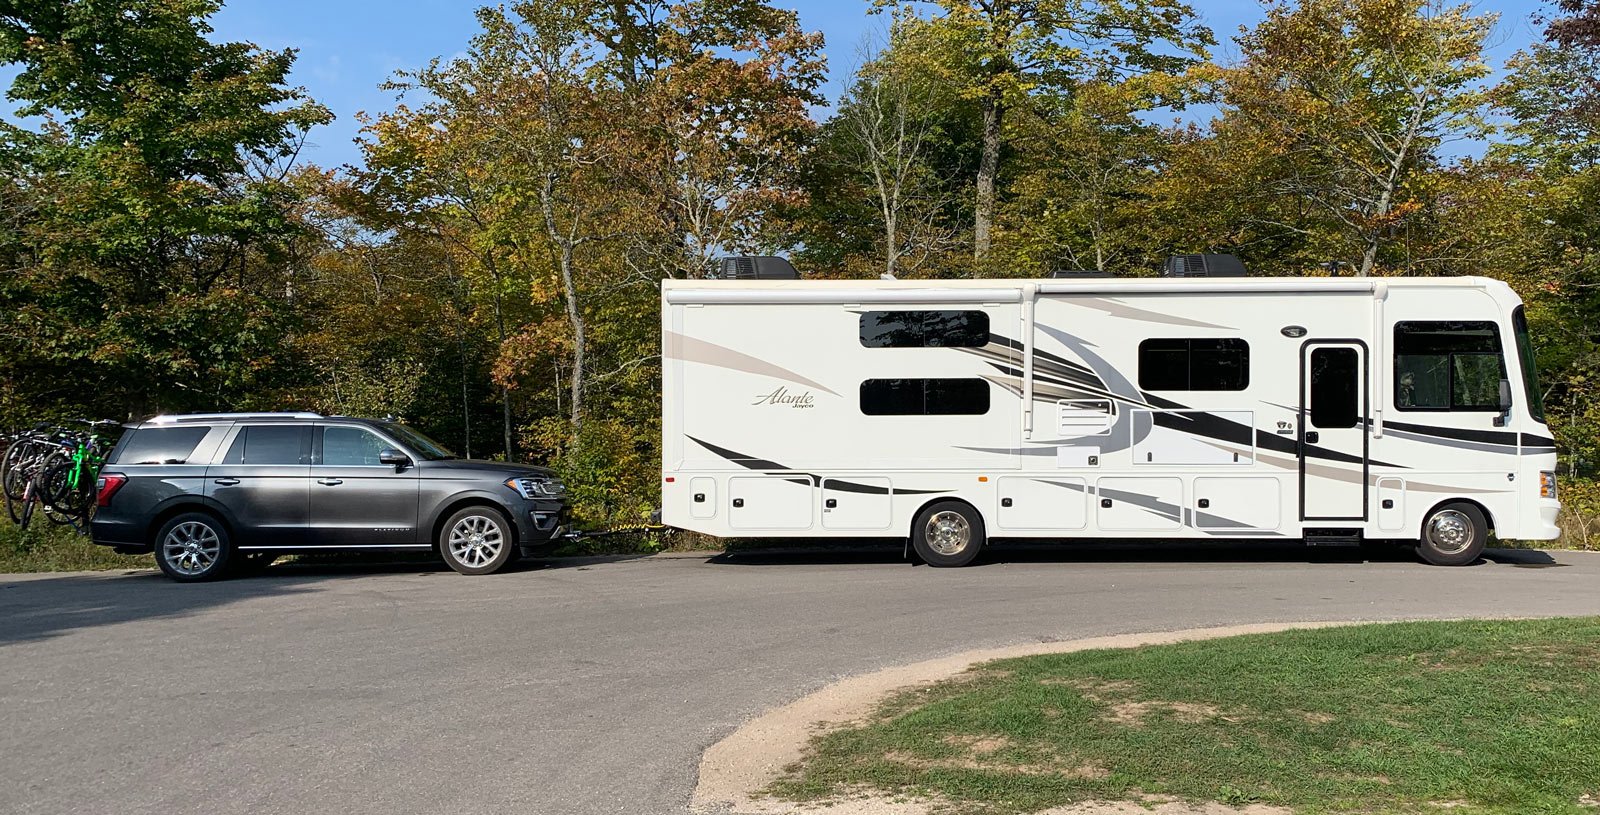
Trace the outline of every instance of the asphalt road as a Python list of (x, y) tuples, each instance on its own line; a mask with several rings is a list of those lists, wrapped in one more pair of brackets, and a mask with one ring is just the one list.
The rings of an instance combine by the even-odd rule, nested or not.
[(1496, 552), (1491, 562), (1456, 570), (1422, 566), (1399, 554), (1314, 559), (1302, 548), (1201, 549), (1186, 547), (997, 552), (972, 569), (937, 570), (903, 564), (894, 552), (736, 555), (535, 564), (489, 578), (466, 578), (428, 566), (278, 567), (259, 577), (205, 585), (176, 585), (151, 572), (0, 577), (0, 813), (338, 813), (670, 813), (684, 810), (700, 753), (748, 717), (847, 675), (985, 646), (1248, 622), (1600, 614), (1600, 553)]

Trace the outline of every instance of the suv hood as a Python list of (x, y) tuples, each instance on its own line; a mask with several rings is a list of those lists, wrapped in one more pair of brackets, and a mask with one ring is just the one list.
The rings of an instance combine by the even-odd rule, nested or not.
[(420, 465), (430, 470), (457, 470), (509, 476), (532, 474), (548, 478), (556, 478), (556, 474), (551, 469), (531, 465), (475, 459), (445, 459), (420, 462)]

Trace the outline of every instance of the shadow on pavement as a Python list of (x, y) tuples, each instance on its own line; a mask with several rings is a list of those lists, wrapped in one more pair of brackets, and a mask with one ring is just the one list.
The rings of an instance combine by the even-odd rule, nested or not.
[[(997, 541), (988, 546), (970, 568), (1017, 563), (1334, 563), (1421, 563), (1412, 547), (1377, 543), (1355, 547), (1313, 547), (1297, 541), (1176, 541), (1164, 542), (1100, 540), (1076, 540), (1050, 543)], [(880, 541), (821, 547), (802, 547), (778, 545), (768, 548), (750, 545), (708, 556), (707, 563), (734, 566), (765, 566), (795, 564), (908, 563), (902, 541)], [(1488, 549), (1477, 565), (1500, 564), (1526, 568), (1547, 568), (1565, 566), (1545, 551), (1526, 549)]]
[(311, 590), (301, 581), (242, 579), (199, 584), (177, 584), (155, 571), (139, 571), (35, 577), (0, 583), (0, 646), (50, 638), (76, 630), (156, 618), (179, 617), (201, 610), (258, 597), (294, 594)]

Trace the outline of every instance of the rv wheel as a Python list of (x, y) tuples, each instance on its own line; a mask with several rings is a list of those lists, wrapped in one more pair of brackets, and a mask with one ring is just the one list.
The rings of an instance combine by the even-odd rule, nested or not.
[(960, 502), (948, 501), (934, 504), (924, 509), (916, 518), (911, 533), (912, 543), (918, 555), (931, 566), (954, 567), (968, 565), (977, 555), (986, 541), (982, 517), (970, 506)]
[(1432, 565), (1451, 566), (1466, 565), (1475, 562), (1480, 556), (1487, 542), (1488, 524), (1482, 512), (1472, 504), (1458, 502), (1443, 505), (1435, 509), (1425, 520), (1417, 549), (1419, 555)]

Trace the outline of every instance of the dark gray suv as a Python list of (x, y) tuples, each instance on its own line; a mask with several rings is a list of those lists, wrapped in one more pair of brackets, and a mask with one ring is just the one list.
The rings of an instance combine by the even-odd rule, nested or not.
[(154, 553), (161, 570), (177, 581), (199, 581), (265, 565), (283, 554), (323, 551), (435, 549), (450, 567), (464, 574), (490, 574), (520, 555), (552, 547), (564, 537), (569, 515), (564, 488), (549, 470), (522, 465), (461, 459), (421, 433), (396, 422), (303, 413), (166, 415), (130, 427), (110, 454), (100, 477), (97, 509), (90, 528), (93, 541), (125, 553)]

